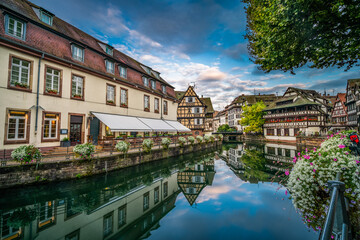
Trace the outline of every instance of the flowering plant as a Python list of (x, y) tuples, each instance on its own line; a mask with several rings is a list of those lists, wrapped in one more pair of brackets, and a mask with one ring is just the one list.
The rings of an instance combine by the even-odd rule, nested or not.
[(195, 141), (195, 138), (192, 136), (190, 136), (187, 138), (191, 145), (193, 145)]
[(85, 160), (86, 159), (91, 159), (92, 156), (95, 151), (95, 146), (93, 144), (89, 143), (83, 143), (85, 144), (80, 144), (75, 146), (73, 150), (73, 151), (77, 157), (79, 157)]
[(130, 145), (131, 144), (125, 141), (119, 141), (115, 146), (115, 148), (116, 150), (121, 152), (125, 154), (128, 152)]
[(359, 171), (360, 173), (359, 161), (356, 157), (350, 154), (349, 146), (350, 142), (347, 133), (340, 133), (329, 136), (327, 140), (322, 143), (319, 149), (314, 148), (311, 152), (307, 150), (294, 157), (293, 161), (295, 165), (291, 171), (285, 171), (285, 175), (289, 175), (287, 187), (291, 193), (294, 205), (301, 213), (304, 221), (307, 225), (315, 230), (320, 230), (324, 222), (330, 201), (330, 190), (327, 184), (329, 180), (335, 180), (337, 173), (341, 173), (340, 181), (344, 182), (346, 189), (344, 193), (345, 197), (349, 199), (350, 203), (350, 219), (353, 225), (358, 227), (360, 212), (359, 206), (360, 196), (360, 184)]
[(203, 141), (203, 137), (201, 136), (196, 136), (196, 139), (198, 143), (202, 143)]
[(35, 147), (32, 145), (25, 145), (21, 146), (12, 151), (11, 156), (13, 159), (21, 163), (28, 163), (33, 161), (34, 160), (38, 161), (39, 160), (41, 159), (42, 155), (39, 149)]
[(152, 148), (154, 143), (153, 142), (151, 139), (144, 139), (142, 145), (144, 151), (146, 152), (150, 152)]
[(210, 140), (210, 136), (209, 135), (205, 135), (204, 138), (204, 140), (207, 144)]
[(161, 144), (163, 147), (163, 149), (168, 149), (170, 144), (171, 144), (171, 139), (167, 138), (162, 138)]
[(186, 142), (186, 138), (182, 137), (179, 137), (178, 140), (180, 147), (184, 147), (184, 146)]
[(213, 142), (215, 141), (215, 137), (212, 135), (210, 135), (210, 142), (214, 143)]

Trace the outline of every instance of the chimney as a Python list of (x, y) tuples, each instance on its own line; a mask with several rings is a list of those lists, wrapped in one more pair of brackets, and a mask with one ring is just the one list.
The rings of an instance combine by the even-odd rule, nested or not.
[(203, 98), (203, 95), (201, 95), (201, 98)]

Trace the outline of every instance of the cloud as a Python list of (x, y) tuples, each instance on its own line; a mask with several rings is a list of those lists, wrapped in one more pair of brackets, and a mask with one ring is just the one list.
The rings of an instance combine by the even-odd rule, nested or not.
[(239, 43), (225, 50), (224, 51), (225, 54), (230, 57), (236, 60), (240, 60), (243, 61), (248, 59), (247, 44), (248, 43)]
[(144, 55), (140, 57), (140, 61), (147, 62), (147, 63), (151, 63), (155, 64), (164, 63), (164, 61), (158, 57), (148, 54), (146, 55)]

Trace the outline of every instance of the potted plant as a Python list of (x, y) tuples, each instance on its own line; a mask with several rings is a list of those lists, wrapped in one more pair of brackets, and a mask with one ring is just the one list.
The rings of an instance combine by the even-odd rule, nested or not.
[(76, 157), (78, 157), (84, 160), (88, 159), (92, 159), (90, 158), (93, 157), (93, 153), (95, 152), (95, 146), (93, 144), (89, 143), (83, 143), (85, 144), (80, 144), (75, 146), (73, 150), (74, 154), (75, 152)]
[(127, 135), (127, 138), (132, 139), (135, 137), (133, 135), (129, 135), (128, 137)]
[(117, 136), (116, 139), (117, 139), (121, 140), (125, 138), (122, 136)]
[(29, 163), (34, 161), (32, 160), (36, 160), (37, 161), (41, 159), (42, 155), (39, 149), (35, 147), (32, 145), (22, 145), (11, 152), (11, 157), (22, 164), (25, 163)]
[(60, 147), (70, 147), (70, 143), (71, 144), (68, 137), (64, 137), (60, 142)]
[(114, 104), (114, 101), (112, 100), (107, 100), (107, 103), (110, 104)]
[(151, 110), (147, 107), (143, 109), (145, 110), (143, 111), (149, 112)]
[(46, 89), (47, 93), (54, 94), (58, 94), (58, 91), (54, 89)]
[(15, 82), (15, 86), (21, 88), (28, 89), (29, 88), (28, 84), (25, 83)]
[(142, 135), (138, 134), (137, 133), (136, 138), (142, 138)]
[(80, 94), (75, 94), (74, 93), (73, 98), (76, 98), (81, 99), (82, 97), (82, 95)]
[(120, 106), (123, 107), (128, 107), (126, 103), (121, 103)]

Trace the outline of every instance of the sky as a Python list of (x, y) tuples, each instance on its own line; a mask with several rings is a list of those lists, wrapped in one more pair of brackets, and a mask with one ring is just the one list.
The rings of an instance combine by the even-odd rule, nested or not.
[(360, 78), (359, 67), (355, 67), (346, 72), (344, 68), (311, 69), (307, 66), (295, 70), (296, 75), (292, 75), (288, 72), (275, 71), (268, 73), (259, 70), (257, 65), (250, 61), (247, 49), (247, 41), (244, 37), (246, 28), (246, 21), (245, 6), (241, 1), (223, 0), (190, 0), (186, 1), (168, 0), (154, 0), (150, 1), (138, 0), (104, 0), (100, 1), (96, 0), (30, 0), (34, 3), (50, 11), (60, 18), (102, 41), (107, 43), (144, 64), (160, 72), (162, 77), (178, 91), (185, 91), (190, 84), (195, 86), (195, 91), (200, 96), (211, 97), (215, 110), (221, 110), (236, 97), (242, 94), (267, 94), (272, 93), (281, 96), (288, 87), (295, 87), (315, 90), (332, 94), (345, 91), (347, 79)]

